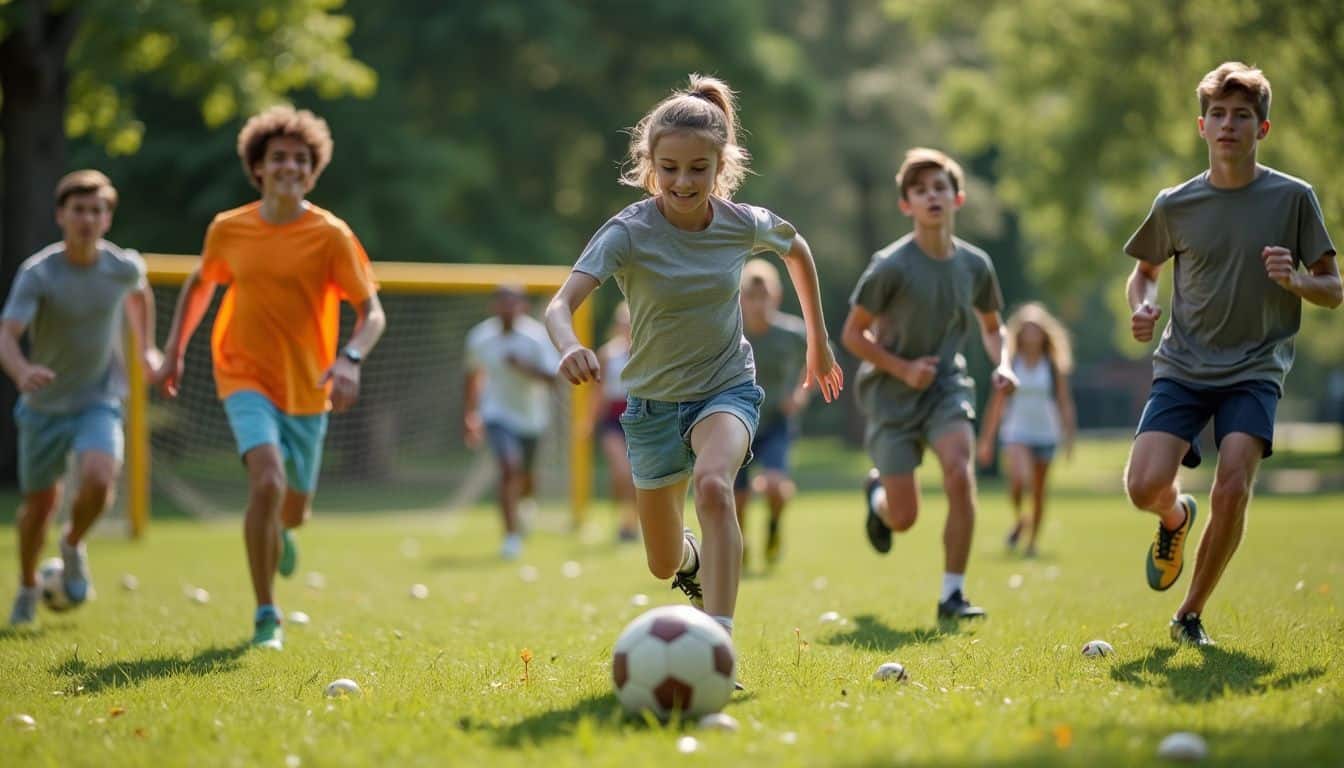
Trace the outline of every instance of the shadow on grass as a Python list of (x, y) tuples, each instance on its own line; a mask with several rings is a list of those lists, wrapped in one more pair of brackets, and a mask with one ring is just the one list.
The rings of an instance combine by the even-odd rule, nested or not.
[(870, 614), (856, 616), (853, 620), (854, 626), (846, 631), (832, 635), (822, 640), (827, 645), (850, 645), (855, 647), (883, 651), (895, 650), (908, 646), (936, 642), (948, 636), (959, 633), (960, 627), (956, 622), (942, 622), (936, 627), (918, 627), (911, 629), (895, 629), (888, 626), (878, 618)]
[(1190, 649), (1191, 653), (1177, 658), (1180, 649), (1164, 645), (1155, 647), (1146, 657), (1112, 667), (1110, 674), (1115, 681), (1139, 687), (1165, 687), (1173, 698), (1181, 702), (1194, 703), (1211, 701), (1225, 696), (1263, 693), (1270, 690), (1285, 690), (1321, 677), (1325, 671), (1323, 667), (1315, 667), (1271, 677), (1277, 671), (1274, 662), (1220, 646)]
[[(618, 730), (628, 721), (614, 692), (602, 695), (588, 697), (565, 709), (547, 711), (535, 714), (515, 723), (495, 728), (497, 741), (500, 746), (516, 747), (528, 744), (540, 744), (559, 738), (578, 738), (581, 747), (585, 740), (600, 738), (600, 732), (610, 732)], [(466, 731), (476, 727), (474, 723), (464, 718), (457, 724)], [(629, 723), (639, 723), (632, 718)]]
[(137, 685), (151, 680), (186, 675), (201, 676), (231, 671), (237, 667), (239, 658), (248, 652), (250, 646), (246, 641), (225, 648), (217, 646), (204, 649), (187, 658), (175, 655), (95, 664), (91, 664), (78, 656), (78, 649), (71, 658), (52, 668), (51, 673), (71, 678), (70, 689), (87, 694), (95, 693), (103, 689)]

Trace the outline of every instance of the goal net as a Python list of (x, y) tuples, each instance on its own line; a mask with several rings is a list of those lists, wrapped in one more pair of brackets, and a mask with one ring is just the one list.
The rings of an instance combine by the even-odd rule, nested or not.
[[(389, 327), (372, 355), (361, 365), (361, 396), (351, 411), (331, 415), (314, 507), (318, 511), (386, 512), (457, 509), (492, 498), (496, 490), (496, 469), (487, 448), (468, 449), (463, 442), (464, 341), (469, 328), (490, 316), (490, 292), (501, 283), (521, 285), (532, 295), (534, 314), (569, 272), (563, 267), (421, 264), (375, 262), (381, 297)], [(154, 393), (138, 417), (135, 403), (128, 408), (127, 472), (132, 490), (137, 477), (149, 477), (143, 501), (132, 491), (127, 503), (133, 529), (142, 528), (150, 511), (203, 517), (240, 512), (247, 502), (247, 479), (213, 381), (209, 339), (221, 290), (187, 348), (185, 376), (178, 397), (169, 401)], [(579, 426), (588, 394), (559, 381), (551, 393), (551, 424), (538, 442), (536, 497), (545, 520), (568, 523), (580, 516), (587, 499), (591, 466), (588, 440)], [(183, 280), (196, 265), (195, 257), (146, 255), (154, 288), (159, 336), (166, 334)], [(349, 338), (355, 314), (343, 305), (341, 340)], [(576, 330), (591, 343), (590, 315), (576, 315)]]

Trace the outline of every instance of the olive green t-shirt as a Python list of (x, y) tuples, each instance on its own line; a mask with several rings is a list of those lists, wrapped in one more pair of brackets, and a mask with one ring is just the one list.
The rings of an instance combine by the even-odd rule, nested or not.
[(865, 361), (859, 369), (857, 390), (861, 406), (871, 422), (894, 427), (908, 426), (925, 411), (920, 402), (939, 400), (950, 390), (963, 389), (973, 393), (975, 384), (968, 374), (962, 349), (979, 327), (977, 313), (997, 312), (1002, 308), (1003, 300), (991, 260), (983, 250), (957, 238), (950, 257), (938, 260), (927, 255), (909, 234), (877, 252), (851, 294), (851, 304), (862, 307), (876, 318), (872, 329), (879, 344), (896, 357), (911, 359), (932, 355), (940, 358), (935, 382), (926, 390), (916, 390)]
[(736, 385), (753, 381), (755, 373), (751, 346), (744, 337), (740, 303), (740, 274), (747, 258), (766, 251), (782, 256), (788, 252), (797, 233), (791, 224), (766, 209), (711, 196), (712, 220), (704, 231), (686, 231), (673, 226), (658, 209), (654, 198), (644, 198), (608, 220), (593, 236), (573, 268), (602, 282), (613, 275), (628, 302), (631, 315), (631, 355), (621, 377), (630, 393), (644, 399), (675, 402), (698, 401)]
[(1213, 387), (1253, 380), (1271, 381), (1280, 388), (1294, 358), (1293, 338), (1300, 326), (1301, 299), (1273, 282), (1266, 273), (1261, 254), (1265, 246), (1281, 246), (1291, 251), (1297, 264), (1309, 266), (1335, 249), (1325, 228), (1320, 206), (1309, 183), (1261, 165), (1255, 181), (1238, 189), (1220, 189), (1209, 184), (1207, 172), (1159, 193), (1148, 216), (1124, 247), (1128, 255), (1156, 266), (1175, 258), (1173, 289), (1169, 319), (1154, 357), (1154, 378), (1170, 378), (1190, 384)]
[(785, 418), (781, 408), (784, 401), (791, 396), (801, 381), (806, 362), (807, 343), (805, 325), (801, 318), (777, 311), (764, 332), (753, 335), (748, 328), (745, 336), (752, 346), (756, 367), (757, 383), (764, 389), (765, 398), (761, 408), (759, 432)]

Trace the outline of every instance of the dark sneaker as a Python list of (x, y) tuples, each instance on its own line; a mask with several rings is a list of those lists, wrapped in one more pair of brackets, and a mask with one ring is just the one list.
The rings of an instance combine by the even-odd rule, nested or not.
[(1169, 630), (1172, 639), (1178, 643), (1199, 647), (1212, 646), (1216, 644), (1205, 632), (1200, 615), (1196, 613), (1191, 612), (1181, 616), (1175, 617), (1171, 620)]
[(765, 547), (765, 562), (768, 567), (772, 567), (776, 565), (780, 557), (781, 544), (780, 539), (779, 524), (779, 520), (770, 520)]
[(956, 590), (949, 597), (938, 604), (938, 619), (952, 619), (956, 620), (985, 618), (987, 614), (983, 609), (970, 603), (963, 595), (961, 590)]
[(62, 584), (68, 600), (72, 607), (82, 604), (90, 597), (92, 590), (87, 551), (84, 541), (73, 547), (67, 544), (62, 534), (59, 547), (63, 563)]
[(291, 577), (297, 568), (298, 556), (298, 550), (293, 531), (286, 528), (281, 531), (281, 552), (277, 564), (277, 571), (280, 576), (287, 578)]
[(684, 538), (689, 542), (696, 555), (696, 566), (689, 572), (678, 572), (673, 579), (672, 588), (681, 590), (689, 599), (692, 605), (700, 610), (704, 609), (703, 593), (701, 585), (698, 579), (698, 572), (700, 568), (700, 554), (697, 541), (690, 529), (684, 529)]
[(1188, 533), (1193, 527), (1197, 512), (1196, 500), (1188, 494), (1183, 494), (1178, 497), (1178, 503), (1187, 512), (1183, 524), (1175, 530), (1168, 530), (1159, 522), (1158, 530), (1150, 547), (1145, 560), (1147, 580), (1152, 590), (1165, 591), (1175, 584), (1183, 569), (1183, 550)]
[(11, 626), (19, 626), (32, 625), (36, 619), (37, 607), (41, 597), (41, 588), (37, 586), (25, 587), (21, 586), (15, 599), (9, 621)]
[(1022, 522), (1018, 521), (1005, 538), (1005, 549), (1010, 553), (1014, 551), (1020, 538), (1023, 528)]
[(875, 550), (880, 553), (885, 554), (890, 551), (892, 544), (892, 531), (877, 513), (872, 502), (873, 491), (880, 485), (880, 475), (877, 469), (873, 468), (869, 472), (863, 487), (864, 501), (867, 512), (865, 528), (868, 539)]

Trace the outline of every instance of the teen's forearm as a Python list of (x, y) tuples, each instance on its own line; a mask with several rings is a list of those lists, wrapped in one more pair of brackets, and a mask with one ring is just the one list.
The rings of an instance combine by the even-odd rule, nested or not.
[(156, 348), (155, 321), (155, 308), (152, 288), (147, 284), (128, 295), (125, 304), (127, 318), (136, 342), (136, 348), (142, 359), (150, 349)]
[(1127, 281), (1126, 292), (1127, 298), (1131, 311), (1137, 310), (1139, 306), (1146, 303), (1155, 306), (1157, 298), (1157, 281), (1144, 272), (1141, 268), (1136, 267)]
[(805, 239), (800, 235), (796, 235), (792, 245), (783, 258), (798, 297), (806, 327), (809, 343), (824, 343), (828, 336), (825, 325), (820, 294), (819, 281), (813, 256)]
[(355, 348), (362, 356), (367, 356), (374, 348), (386, 329), (386, 316), (376, 293), (357, 308), (356, 324), (349, 340), (345, 346)]
[(573, 328), (573, 312), (569, 305), (558, 296), (548, 304), (544, 317), (546, 327), (553, 344), (562, 355), (574, 347), (581, 344)]
[(479, 374), (474, 371), (466, 374), (463, 389), (463, 409), (464, 415), (474, 414), (478, 409), (480, 378)]
[(1330, 309), (1338, 308), (1344, 298), (1344, 287), (1338, 274), (1324, 274), (1298, 273), (1294, 279), (1293, 285), (1287, 289), (1308, 303)]
[(991, 397), (986, 409), (986, 414), (983, 424), (980, 439), (982, 443), (992, 445), (1000, 423), (1004, 401), (1004, 397), (1001, 392), (996, 390)]
[(897, 379), (904, 379), (910, 362), (889, 352), (873, 338), (869, 330), (854, 332), (847, 327), (841, 341), (845, 349), (860, 359), (870, 363), (883, 372)]
[(0, 331), (0, 368), (17, 386), (29, 362), (23, 354), (17, 338), (7, 332)]
[(215, 284), (201, 281), (199, 270), (190, 274), (182, 286), (164, 352), (167, 357), (174, 359), (182, 357), (191, 338), (207, 311), (214, 292)]
[(1003, 351), (1006, 345), (1007, 337), (1006, 330), (1001, 326), (990, 328), (982, 326), (981, 331), (981, 338), (987, 357), (996, 369), (1004, 366)]

